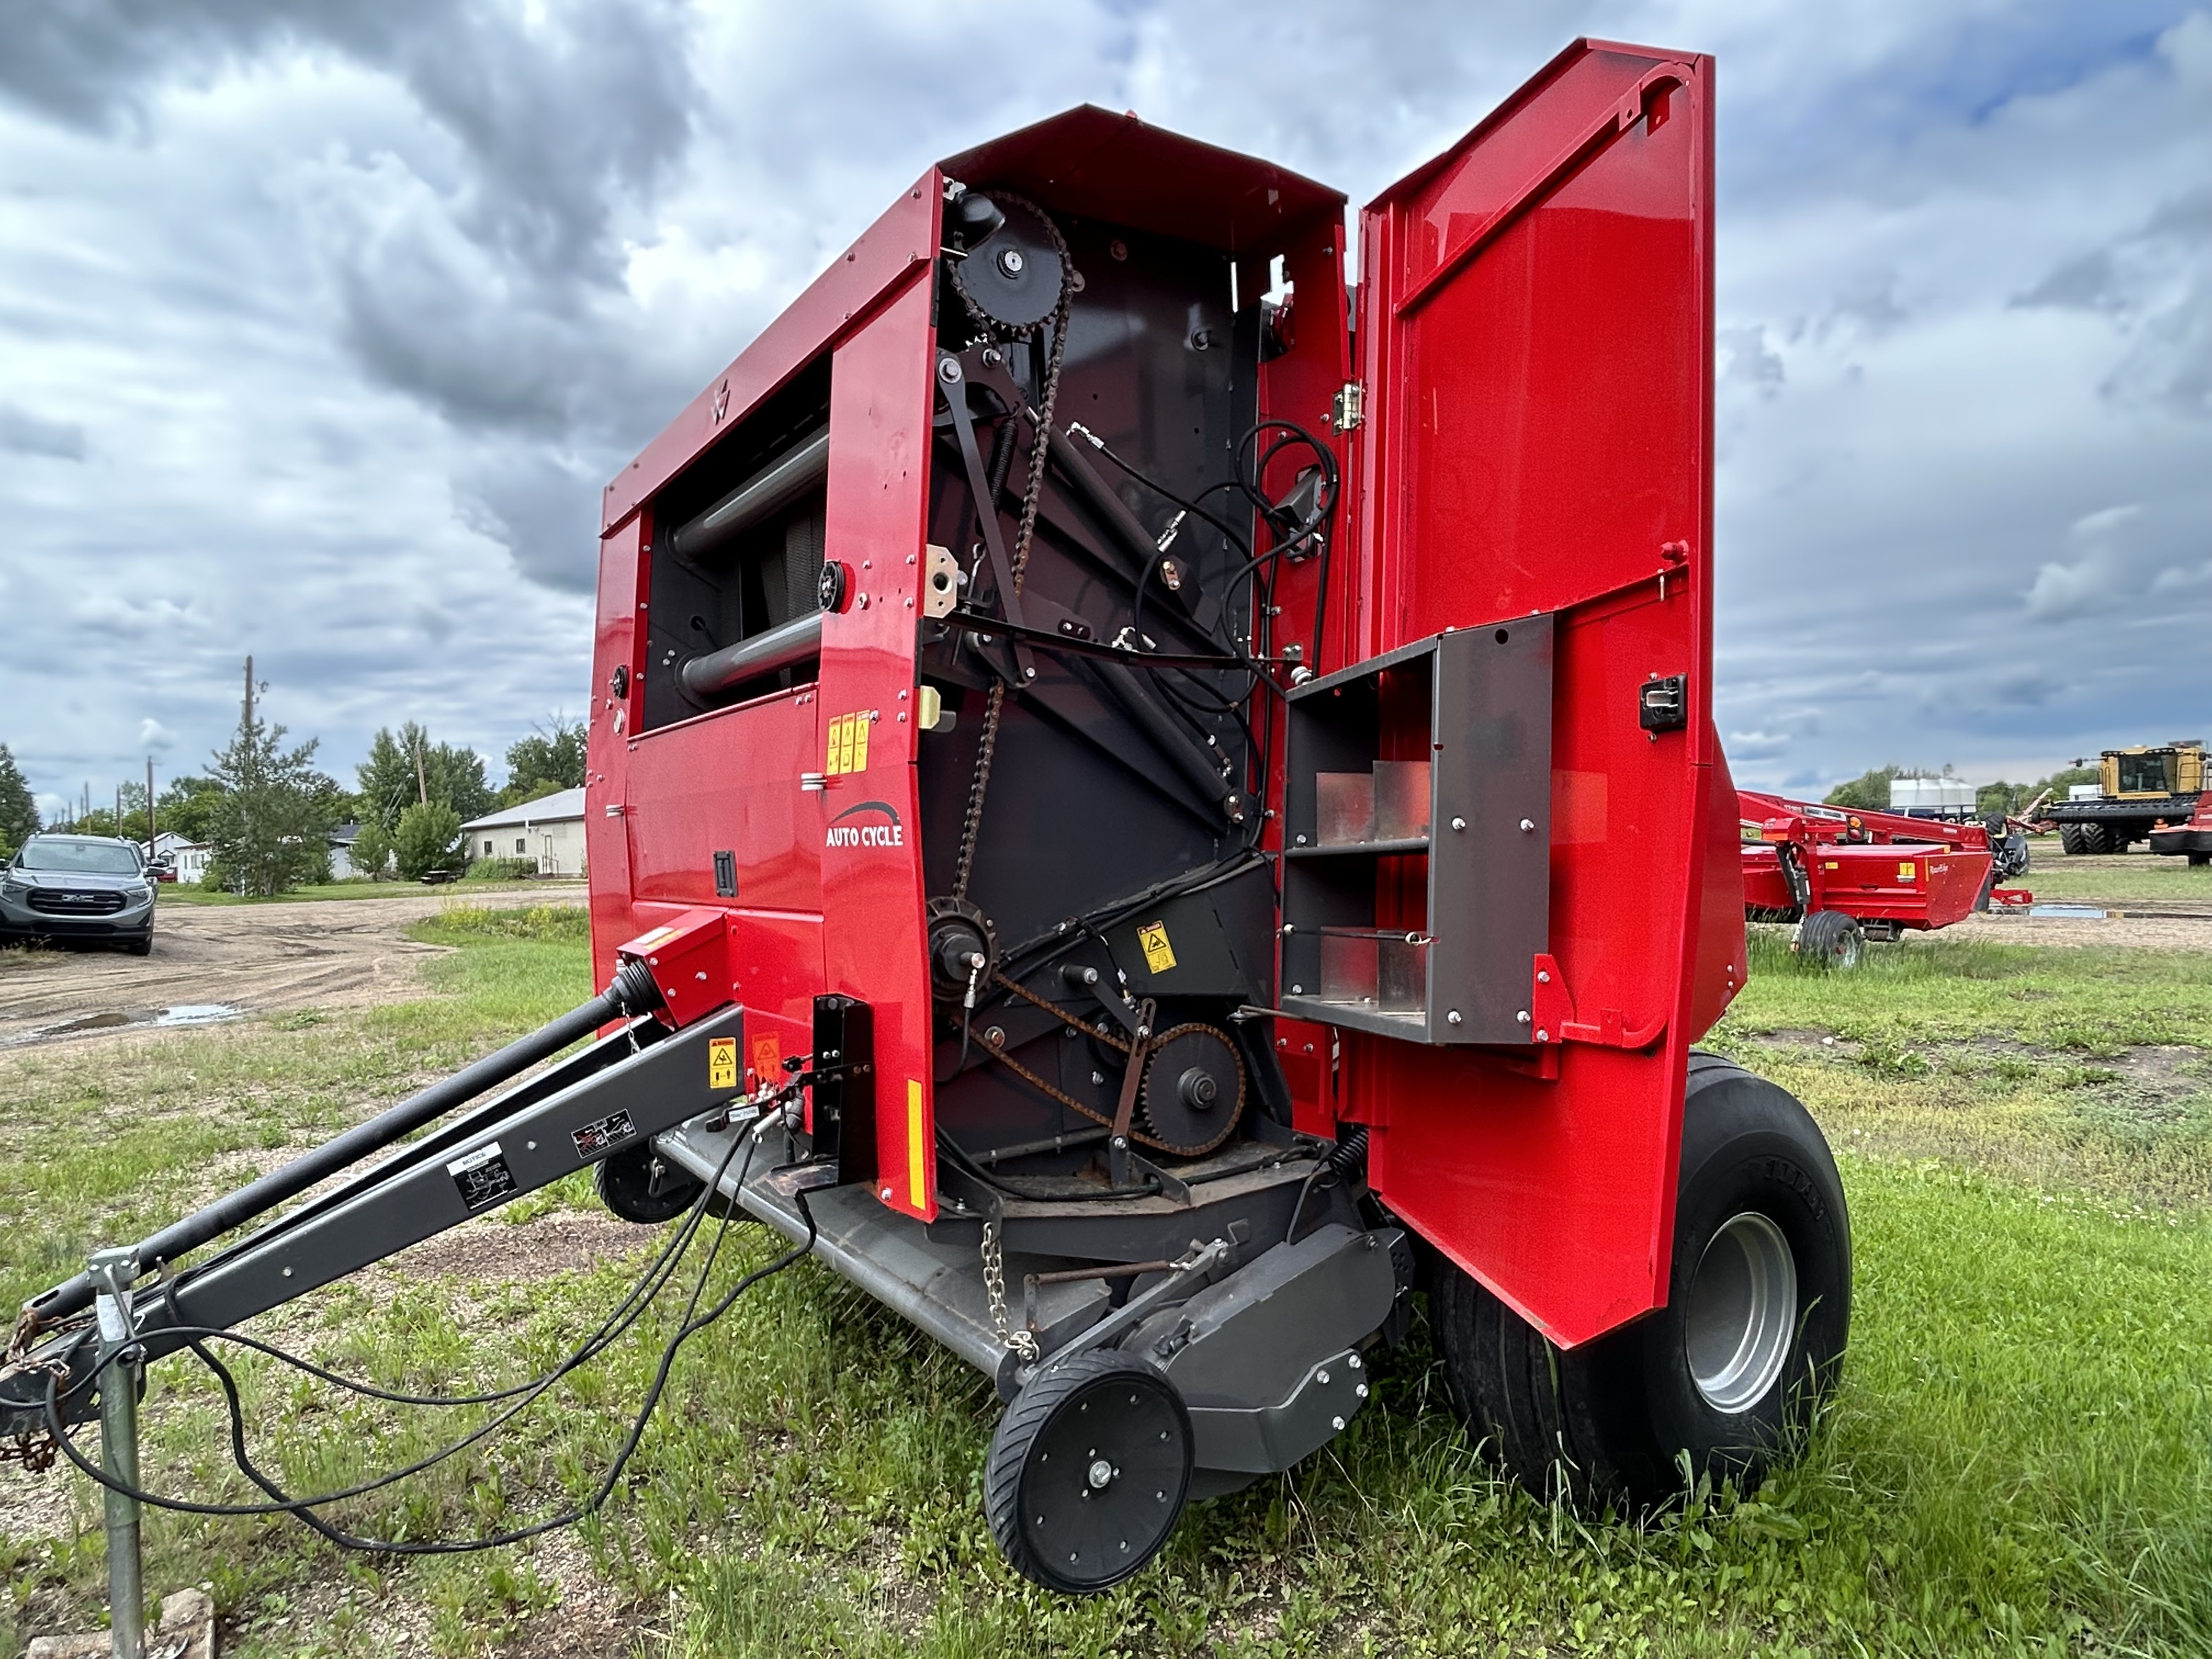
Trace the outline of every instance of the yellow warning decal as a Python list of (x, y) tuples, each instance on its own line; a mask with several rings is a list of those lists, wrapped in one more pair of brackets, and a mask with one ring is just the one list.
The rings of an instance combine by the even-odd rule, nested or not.
[(1916, 862), (1908, 860), (1900, 862), (1898, 866), (1898, 879), (1901, 882), (1911, 882), (1916, 878), (1917, 870)]
[(708, 1054), (708, 1087), (712, 1090), (732, 1089), (738, 1085), (737, 1039), (733, 1037), (717, 1037), (709, 1039)]
[(869, 711), (860, 711), (833, 719), (828, 729), (824, 772), (830, 776), (866, 770), (867, 763), (868, 730), (873, 718)]
[(1149, 971), (1157, 975), (1174, 969), (1177, 963), (1164, 921), (1139, 925), (1137, 930), (1138, 940)]
[(922, 1085), (917, 1079), (908, 1080), (908, 1124), (907, 1144), (910, 1206), (918, 1211), (927, 1208), (927, 1194), (924, 1137), (924, 1113)]

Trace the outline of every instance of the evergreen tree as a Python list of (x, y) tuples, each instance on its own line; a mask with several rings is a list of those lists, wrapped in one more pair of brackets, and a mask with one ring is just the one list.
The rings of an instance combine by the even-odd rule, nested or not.
[(581, 722), (569, 722), (556, 715), (549, 730), (541, 726), (508, 748), (506, 757), (510, 775), (498, 803), (504, 806), (520, 805), (564, 789), (580, 787), (586, 780), (586, 731)]
[(318, 739), (285, 749), (285, 728), (242, 713), (241, 722), (229, 745), (212, 757), (211, 775), (223, 791), (208, 823), (215, 870), (221, 886), (253, 896), (271, 896), (328, 873), (327, 832), (334, 821), (333, 801), (343, 797), (337, 783), (311, 765)]
[(40, 828), (40, 820), (33, 796), (22, 773), (6, 744), (0, 744), (0, 856), (9, 856)]
[(375, 824), (388, 837), (396, 834), (401, 815), (410, 805), (425, 800), (450, 806), (461, 822), (482, 815), (494, 805), (494, 796), (486, 781), (483, 758), (469, 749), (431, 742), (424, 727), (409, 721), (395, 734), (388, 729), (380, 730), (372, 741), (368, 757), (357, 769), (358, 793), (355, 803), (362, 824)]

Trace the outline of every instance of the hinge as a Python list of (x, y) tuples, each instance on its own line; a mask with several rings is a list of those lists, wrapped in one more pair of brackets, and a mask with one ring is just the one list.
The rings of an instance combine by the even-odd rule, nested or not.
[(1340, 434), (1350, 432), (1362, 424), (1364, 417), (1364, 386), (1357, 381), (1349, 381), (1334, 396), (1329, 419), (1333, 430)]

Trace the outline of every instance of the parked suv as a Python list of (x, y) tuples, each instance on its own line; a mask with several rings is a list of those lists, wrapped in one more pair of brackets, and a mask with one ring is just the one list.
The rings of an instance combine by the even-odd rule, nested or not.
[(139, 848), (131, 842), (114, 838), (59, 834), (32, 836), (0, 874), (0, 937), (119, 942), (136, 955), (150, 952), (154, 921), (154, 890)]

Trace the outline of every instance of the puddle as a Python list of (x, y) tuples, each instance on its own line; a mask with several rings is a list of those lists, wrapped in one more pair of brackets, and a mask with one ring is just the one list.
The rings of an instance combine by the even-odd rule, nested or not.
[(240, 1018), (240, 1011), (230, 1005), (208, 1004), (204, 1005), (179, 1005), (164, 1008), (129, 1011), (109, 1011), (83, 1016), (46, 1026), (0, 1041), (0, 1047), (18, 1046), (95, 1031), (142, 1028), (167, 1028), (196, 1026)]
[(2106, 920), (2109, 914), (2105, 908), (2085, 905), (2057, 903), (2037, 903), (2029, 908), (2029, 916), (2039, 918)]
[(161, 1011), (150, 1023), (161, 1027), (192, 1025), (224, 1021), (238, 1018), (240, 1011), (228, 1005), (211, 1004), (208, 1005), (179, 1005)]

